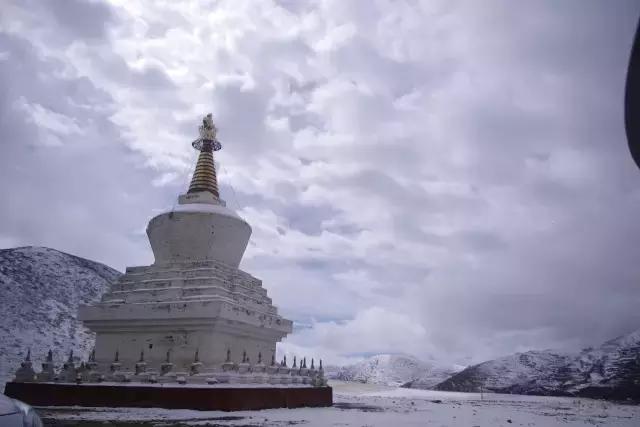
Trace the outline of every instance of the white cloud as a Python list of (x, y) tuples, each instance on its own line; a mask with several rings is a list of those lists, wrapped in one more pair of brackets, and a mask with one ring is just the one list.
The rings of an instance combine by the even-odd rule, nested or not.
[(37, 103), (29, 103), (24, 97), (20, 97), (14, 104), (14, 108), (21, 110), (28, 115), (29, 120), (36, 130), (41, 133), (42, 142), (49, 146), (58, 146), (63, 144), (62, 138), (67, 137), (74, 134), (79, 135), (85, 134), (73, 118), (67, 116), (48, 109)]
[[(2, 171), (6, 179), (21, 182), (23, 194), (41, 191), (54, 206), (59, 198), (74, 206), (67, 218), (60, 208), (57, 227), (37, 215), (20, 217), (13, 207), (0, 211), (13, 242), (70, 245), (76, 253), (121, 265), (146, 263), (150, 255), (140, 231), (148, 217), (185, 189), (197, 154), (189, 148), (202, 114), (213, 111), (224, 149), (217, 153), (223, 195), (254, 227), (243, 267), (262, 279), (281, 311), (313, 327), (295, 333), (283, 348), (310, 349), (344, 361), (350, 352), (400, 350), (418, 354), (437, 353), (456, 359), (489, 357), (529, 346), (574, 346), (607, 338), (639, 323), (634, 304), (639, 294), (631, 284), (640, 271), (629, 259), (640, 233), (637, 223), (639, 178), (626, 151), (622, 122), (623, 75), (638, 8), (631, 1), (609, 9), (596, 2), (556, 4), (530, 1), (514, 6), (507, 2), (322, 1), (284, 6), (271, 1), (155, 2), (117, 0), (80, 6), (87, 18), (74, 24), (63, 11), (11, 3), (2, 25), (11, 61), (0, 61), (0, 67), (24, 67), (34, 84), (7, 68), (8, 98), (23, 104), (20, 118), (47, 131), (35, 141), (63, 144), (54, 156), (56, 169), (46, 168), (47, 156), (31, 156), (21, 146), (32, 137), (27, 127), (16, 128), (9, 153), (19, 160)], [(40, 169), (41, 175), (60, 179), (41, 189), (23, 171)], [(91, 204), (113, 206), (97, 225), (92, 225)], [(90, 180), (82, 182), (62, 165), (81, 164)], [(627, 297), (602, 306), (612, 283)], [(79, 221), (93, 233), (66, 238)], [(18, 41), (33, 50), (35, 59), (13, 55), (20, 50)], [(105, 201), (85, 196), (104, 185)], [(30, 212), (27, 198), (14, 194), (16, 205)], [(593, 313), (610, 321), (593, 326)], [(579, 303), (562, 305), (580, 293)]]
[(358, 354), (400, 352), (419, 354), (425, 354), (425, 345), (427, 341), (427, 334), (423, 326), (406, 314), (394, 312), (384, 308), (373, 306), (360, 311), (353, 319), (343, 322), (320, 322), (312, 323), (309, 328), (304, 328), (285, 341), (285, 351), (294, 349), (300, 352), (304, 349), (315, 350), (319, 353), (329, 354), (324, 358), (330, 363), (345, 362), (341, 359), (348, 355), (351, 359), (357, 358)]

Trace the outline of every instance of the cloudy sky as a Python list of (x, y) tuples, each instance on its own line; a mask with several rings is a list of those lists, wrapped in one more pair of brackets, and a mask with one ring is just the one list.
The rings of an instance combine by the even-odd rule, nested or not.
[(283, 314), (296, 321), (296, 331), (281, 348), (322, 355), (332, 362), (344, 362), (369, 353), (402, 352), (466, 363), (533, 348), (577, 349), (640, 328), (640, 174), (628, 154), (623, 126), (623, 96), (626, 65), (640, 6), (636, 1), (293, 1), (46, 1), (2, 0), (0, 20), (0, 247), (43, 245), (97, 260), (119, 269), (154, 262), (144, 231), (149, 218), (175, 204), (178, 193), (185, 192), (197, 154), (190, 147), (203, 113), (213, 112), (224, 148), (218, 155), (223, 198), (254, 227), (242, 268), (261, 278)]

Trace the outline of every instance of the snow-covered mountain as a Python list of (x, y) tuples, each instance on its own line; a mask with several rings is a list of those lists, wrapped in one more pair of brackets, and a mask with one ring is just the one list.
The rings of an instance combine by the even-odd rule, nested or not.
[(77, 305), (98, 300), (106, 290), (109, 283), (117, 279), (121, 273), (102, 264), (47, 248), (39, 247), (23, 247), (19, 248), (0, 250), (0, 312), (2, 316), (0, 323), (0, 390), (4, 389), (4, 383), (10, 380), (26, 351), (31, 348), (33, 364), (38, 367), (50, 348), (54, 354), (54, 360), (61, 361), (72, 348), (76, 356), (86, 358), (93, 345), (94, 336), (76, 320)]
[(550, 378), (555, 378), (562, 375), (564, 369), (572, 359), (570, 355), (548, 351), (530, 351), (525, 353), (520, 353), (481, 363), (468, 368), (437, 385), (436, 389), (442, 390), (475, 392), (483, 389), (487, 391), (508, 389), (512, 387), (531, 383), (540, 384)]
[(331, 372), (331, 377), (337, 380), (390, 385), (405, 385), (410, 387), (414, 384), (421, 384), (424, 389), (435, 385), (455, 372), (454, 368), (445, 368), (435, 363), (422, 361), (412, 356), (401, 354), (380, 354), (368, 358), (358, 363), (340, 368), (335, 372)]
[(572, 362), (568, 371), (573, 375), (565, 386), (566, 390), (574, 394), (590, 397), (614, 397), (618, 398), (633, 397), (640, 402), (640, 329), (631, 333), (606, 342), (596, 349), (584, 349)]
[(417, 377), (403, 384), (402, 387), (406, 388), (423, 389), (429, 390), (433, 389), (438, 384), (466, 368), (460, 365), (433, 364), (430, 369), (424, 371)]
[(606, 342), (597, 348), (588, 348), (577, 354), (566, 354), (550, 351), (533, 351), (517, 354), (485, 362), (468, 368), (437, 385), (435, 389), (450, 391), (471, 391), (476, 392), (482, 390), (508, 393), (554, 395), (575, 395), (579, 396), (623, 399), (630, 398), (640, 400), (640, 330)]

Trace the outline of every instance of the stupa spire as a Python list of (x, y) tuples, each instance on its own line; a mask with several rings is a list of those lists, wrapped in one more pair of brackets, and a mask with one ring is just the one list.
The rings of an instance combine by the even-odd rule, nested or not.
[(211, 193), (218, 199), (219, 195), (213, 152), (221, 149), (222, 147), (216, 137), (217, 129), (213, 121), (212, 114), (210, 113), (203, 119), (203, 123), (199, 128), (200, 137), (193, 142), (192, 146), (200, 152), (189, 188), (188, 193), (193, 193), (206, 191)]

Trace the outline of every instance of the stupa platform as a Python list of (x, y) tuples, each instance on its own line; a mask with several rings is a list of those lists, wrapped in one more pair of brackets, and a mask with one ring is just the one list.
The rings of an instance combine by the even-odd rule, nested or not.
[(85, 384), (62, 383), (10, 382), (5, 385), (5, 395), (25, 402), (34, 406), (126, 407), (205, 410), (233, 411), (309, 407), (327, 407), (333, 404), (331, 387), (316, 387), (304, 385), (275, 385), (271, 386), (240, 384), (209, 385), (203, 384), (191, 384), (179, 385), (175, 384), (115, 383)]

